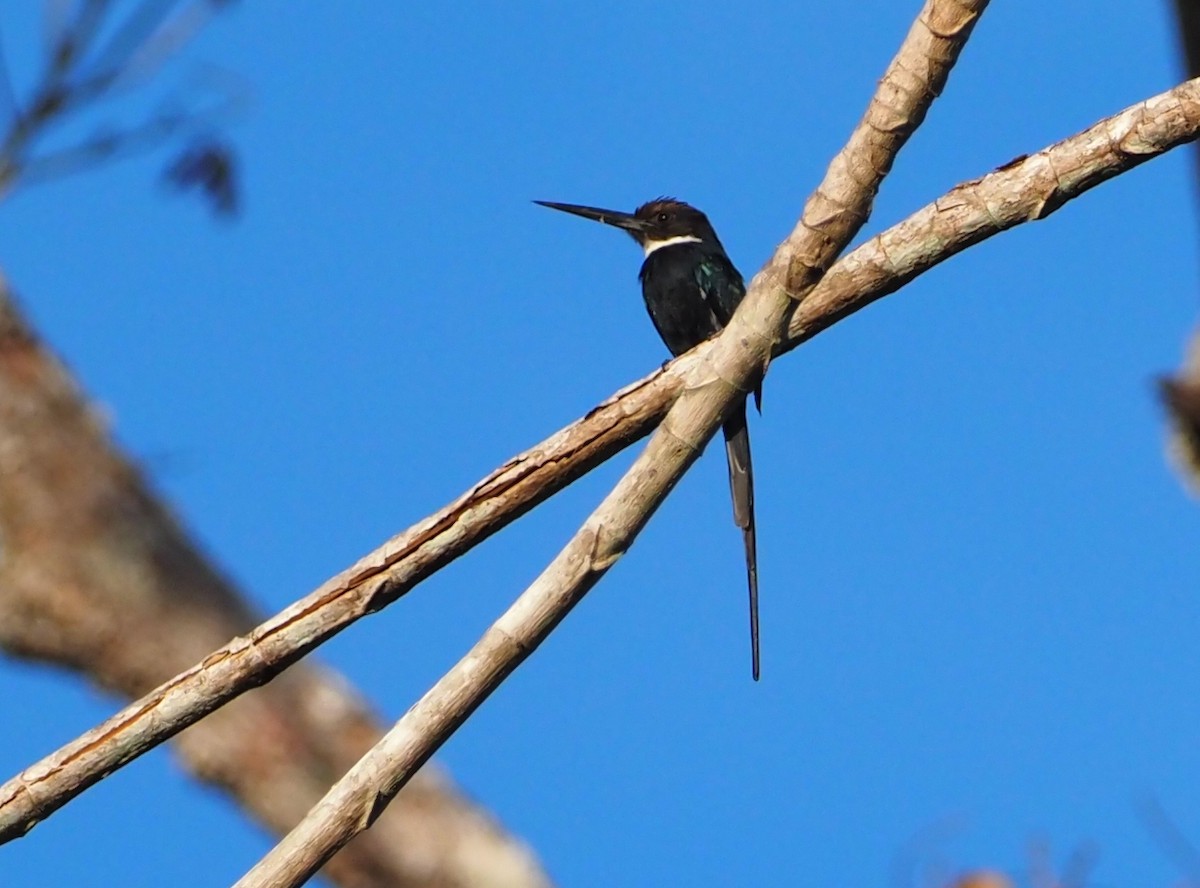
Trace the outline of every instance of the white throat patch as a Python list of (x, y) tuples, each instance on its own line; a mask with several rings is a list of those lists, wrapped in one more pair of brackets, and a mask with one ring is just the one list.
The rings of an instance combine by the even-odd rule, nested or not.
[(683, 235), (660, 240), (648, 240), (643, 245), (644, 253), (647, 257), (656, 250), (672, 245), (690, 243), (699, 243), (701, 238), (691, 235)]

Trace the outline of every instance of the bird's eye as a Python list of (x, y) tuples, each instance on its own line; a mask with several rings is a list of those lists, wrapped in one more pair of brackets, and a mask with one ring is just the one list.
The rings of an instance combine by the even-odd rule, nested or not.
[(670, 214), (666, 212), (660, 212), (657, 217), (657, 222), (664, 223), (670, 220)]

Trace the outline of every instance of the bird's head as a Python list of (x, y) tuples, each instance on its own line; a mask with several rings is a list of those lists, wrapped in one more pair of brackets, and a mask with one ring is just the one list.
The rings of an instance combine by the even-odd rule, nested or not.
[(537, 204), (621, 228), (631, 235), (642, 247), (647, 256), (659, 248), (679, 243), (708, 243), (721, 248), (715, 232), (704, 213), (684, 202), (668, 197), (660, 197), (643, 204), (631, 213), (570, 204), (535, 200)]

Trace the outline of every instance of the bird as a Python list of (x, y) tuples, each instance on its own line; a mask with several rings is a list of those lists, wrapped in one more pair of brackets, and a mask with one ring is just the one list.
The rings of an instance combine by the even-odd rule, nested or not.
[[(645, 255), (639, 274), (645, 306), (660, 337), (673, 356), (679, 356), (718, 333), (728, 324), (747, 291), (742, 276), (733, 264), (705, 213), (685, 202), (669, 197), (660, 197), (642, 204), (631, 213), (580, 205), (538, 200), (536, 204), (610, 225), (625, 231), (640, 245)], [(723, 422), (734, 520), (743, 533), (749, 602), (753, 680), (760, 679), (757, 552), (752, 464), (745, 398)], [(761, 384), (754, 389), (755, 404), (761, 413)]]

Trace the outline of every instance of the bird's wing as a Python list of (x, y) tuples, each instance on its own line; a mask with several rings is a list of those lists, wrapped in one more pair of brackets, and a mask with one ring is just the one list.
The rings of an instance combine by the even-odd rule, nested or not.
[[(705, 257), (696, 267), (696, 279), (705, 302), (712, 313), (718, 330), (722, 329), (728, 324), (746, 292), (745, 284), (740, 274), (728, 258), (722, 252)], [(756, 409), (761, 413), (761, 382), (753, 391)]]
[(715, 253), (707, 256), (696, 265), (696, 280), (704, 299), (717, 321), (720, 328), (728, 324), (745, 293), (745, 287), (741, 276), (726, 256)]

